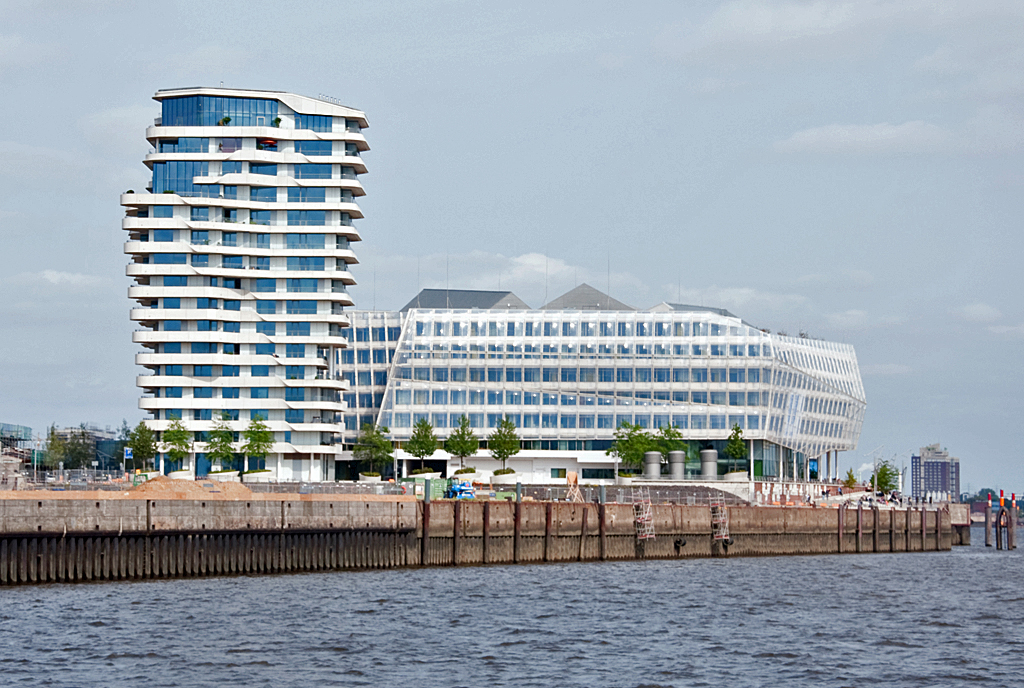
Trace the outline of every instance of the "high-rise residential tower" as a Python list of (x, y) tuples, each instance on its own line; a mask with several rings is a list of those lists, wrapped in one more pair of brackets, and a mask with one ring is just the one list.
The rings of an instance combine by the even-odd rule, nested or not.
[(154, 97), (162, 106), (161, 116), (145, 132), (152, 148), (143, 161), (152, 171), (151, 185), (143, 192), (128, 191), (120, 199), (126, 211), (128, 274), (135, 281), (128, 294), (136, 303), (130, 317), (140, 325), (132, 339), (144, 348), (135, 361), (147, 371), (136, 380), (143, 391), (140, 407), (152, 414), (146, 423), (161, 433), (177, 418), (195, 435), (194, 453), (184, 466), (171, 466), (162, 453), (161, 466), (207, 472), (205, 434), (221, 418), (239, 433), (255, 418), (263, 418), (274, 434), (273, 450), (258, 467), (270, 468), (280, 480), (332, 480), (342, 391), (348, 385), (336, 371), (334, 349), (346, 346), (341, 332), (349, 325), (344, 308), (353, 305), (346, 288), (355, 282), (348, 265), (358, 262), (350, 245), (361, 238), (352, 221), (363, 217), (356, 198), (365, 195), (358, 176), (367, 172), (360, 154), (369, 149), (362, 132), (367, 125), (364, 113), (329, 100), (280, 92), (217, 88), (159, 90)]

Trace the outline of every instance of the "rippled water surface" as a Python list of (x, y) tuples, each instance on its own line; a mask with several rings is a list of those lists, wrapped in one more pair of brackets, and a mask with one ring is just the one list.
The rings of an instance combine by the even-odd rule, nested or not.
[(0, 589), (0, 684), (32, 686), (138, 685), (153, 686), (276, 686), (899, 686), (1014, 685), (1024, 679), (1024, 589), (1018, 576), (1022, 550), (1006, 553), (980, 547), (981, 531), (974, 531), (975, 546), (938, 554), (858, 555), (415, 570), (49, 586)]

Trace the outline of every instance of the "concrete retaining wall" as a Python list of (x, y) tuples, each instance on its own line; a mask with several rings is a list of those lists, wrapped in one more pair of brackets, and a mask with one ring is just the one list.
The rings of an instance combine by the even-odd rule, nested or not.
[(637, 540), (631, 505), (557, 502), (437, 501), (429, 504), (400, 498), (394, 500), (294, 501), (104, 500), (60, 499), (0, 501), (0, 585), (37, 582), (182, 577), (248, 573), (451, 565), (869, 552), (950, 550), (955, 538), (948, 510), (831, 509), (729, 506), (731, 543), (713, 540), (709, 507), (674, 505), (653, 505), (655, 539)]

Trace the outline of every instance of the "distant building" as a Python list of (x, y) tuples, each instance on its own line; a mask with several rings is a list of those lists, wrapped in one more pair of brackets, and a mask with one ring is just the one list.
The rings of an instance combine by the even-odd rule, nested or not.
[(938, 442), (920, 449), (920, 455), (911, 456), (911, 497), (922, 499), (931, 497), (934, 501), (957, 500), (960, 493), (960, 467), (958, 458), (949, 456), (948, 450), (940, 449)]
[(24, 426), (0, 423), (0, 482), (6, 481), (9, 475), (17, 473), (22, 467), (32, 461), (32, 450), (27, 446), (33, 437), (31, 428)]
[[(672, 424), (693, 447), (718, 449), (720, 474), (731, 468), (723, 451), (733, 426), (740, 426), (749, 445), (749, 459), (735, 466), (757, 479), (811, 480), (837, 477), (835, 453), (856, 448), (866, 404), (855, 352), (850, 345), (767, 333), (722, 309), (664, 303), (647, 310), (636, 309), (584, 284), (534, 310), (510, 292), (430, 289), (420, 293), (398, 312), (346, 310), (352, 326), (341, 331), (349, 346), (335, 351), (337, 369), (345, 381), (342, 441), (344, 449), (335, 468), (337, 477), (355, 476), (352, 451), (362, 424), (386, 425), (392, 441), (407, 442), (417, 421), (427, 419), (444, 440), (464, 415), (482, 440), (506, 417), (517, 426), (522, 450), (508, 463), (528, 482), (543, 482), (576, 470), (584, 480), (614, 479), (614, 459), (604, 453), (613, 443), (615, 429), (624, 421), (652, 431)], [(470, 463), (488, 470), (498, 467), (483, 454)], [(450, 456), (439, 450), (434, 461), (447, 463)], [(696, 460), (686, 468), (691, 475), (701, 470)]]

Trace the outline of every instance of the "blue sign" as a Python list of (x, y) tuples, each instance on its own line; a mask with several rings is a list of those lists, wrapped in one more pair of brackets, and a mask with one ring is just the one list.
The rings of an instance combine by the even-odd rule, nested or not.
[(125, 447), (124, 450), (124, 460), (128, 460), (133, 458), (133, 449), (129, 447)]

